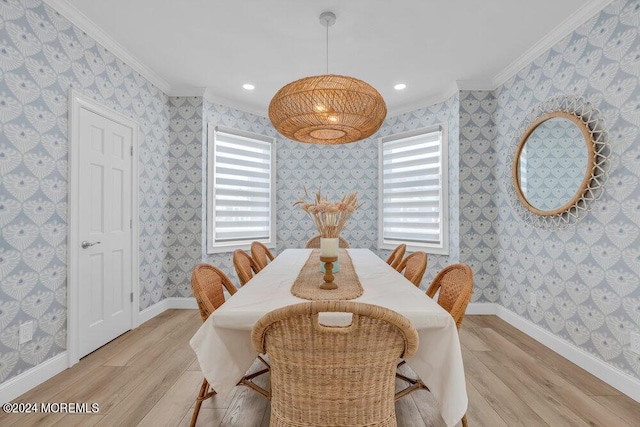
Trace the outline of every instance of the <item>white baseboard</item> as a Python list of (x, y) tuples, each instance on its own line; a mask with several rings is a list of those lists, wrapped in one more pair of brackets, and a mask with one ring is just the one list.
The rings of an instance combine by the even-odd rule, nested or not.
[(182, 298), (173, 297), (164, 299), (140, 312), (138, 317), (139, 323), (137, 326), (151, 319), (165, 311), (171, 309), (197, 309), (198, 307), (194, 297)]
[[(65, 351), (40, 364), (0, 384), (0, 405), (9, 402), (68, 368), (68, 356), (66, 351)], [(195, 298), (167, 298), (152, 306), (140, 312), (138, 318), (140, 324), (145, 322), (165, 311), (169, 309), (197, 309), (197, 303)]]
[(499, 305), (494, 303), (470, 303), (467, 307), (465, 314), (468, 315), (498, 315), (498, 309)]
[(57, 355), (26, 371), (0, 384), (0, 403), (3, 404), (9, 402), (18, 397), (52, 377), (68, 368), (67, 352), (65, 351)]
[(640, 380), (616, 368), (545, 329), (509, 310), (497, 304), (491, 303), (470, 303), (465, 314), (490, 315), (495, 315), (526, 334), (603, 381), (636, 401), (640, 403)]

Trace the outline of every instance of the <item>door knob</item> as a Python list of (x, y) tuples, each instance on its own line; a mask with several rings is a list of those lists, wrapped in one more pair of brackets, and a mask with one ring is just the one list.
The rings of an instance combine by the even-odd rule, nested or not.
[(81, 242), (81, 247), (84, 249), (86, 249), (94, 245), (100, 244), (102, 242), (98, 241), (93, 243), (91, 243), (85, 240)]

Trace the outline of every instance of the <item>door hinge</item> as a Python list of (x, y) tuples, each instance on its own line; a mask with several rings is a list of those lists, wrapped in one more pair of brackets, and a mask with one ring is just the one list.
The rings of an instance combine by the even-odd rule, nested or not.
[(133, 156), (133, 146), (131, 146), (130, 149), (130, 155)]
[(132, 219), (130, 219), (130, 229), (132, 229)]
[(133, 299), (134, 295), (132, 292), (130, 295), (130, 301), (133, 302)]

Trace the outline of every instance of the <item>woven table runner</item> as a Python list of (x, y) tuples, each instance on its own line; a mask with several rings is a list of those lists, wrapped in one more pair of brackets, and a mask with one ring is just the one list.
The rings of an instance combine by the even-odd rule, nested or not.
[(339, 272), (334, 273), (334, 283), (339, 287), (330, 291), (318, 288), (324, 281), (324, 274), (320, 270), (320, 249), (314, 249), (293, 284), (290, 291), (293, 295), (304, 299), (313, 300), (346, 300), (356, 298), (363, 294), (363, 289), (356, 273), (351, 259), (348, 253), (345, 249), (338, 249)]

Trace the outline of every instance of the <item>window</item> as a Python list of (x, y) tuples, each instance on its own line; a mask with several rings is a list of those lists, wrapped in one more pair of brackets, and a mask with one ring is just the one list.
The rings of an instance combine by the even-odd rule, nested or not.
[(247, 249), (252, 241), (259, 241), (270, 247), (275, 247), (275, 143), (273, 138), (266, 137), (236, 130), (210, 126), (208, 134), (208, 186), (207, 209), (207, 245), (208, 253), (227, 252), (240, 248)]
[(422, 250), (435, 254), (448, 254), (447, 175), (447, 152), (445, 127), (440, 126), (433, 128), (418, 130), (382, 138), (379, 150), (379, 248), (390, 249), (404, 242), (412, 250)]

